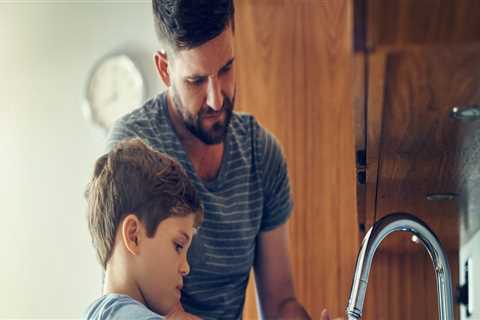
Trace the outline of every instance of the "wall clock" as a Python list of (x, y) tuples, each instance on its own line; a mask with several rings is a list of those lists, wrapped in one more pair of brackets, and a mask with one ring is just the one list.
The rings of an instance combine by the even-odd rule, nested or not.
[(131, 59), (127, 55), (111, 55), (104, 58), (95, 64), (88, 78), (86, 86), (84, 111), (87, 117), (93, 121), (94, 123), (107, 130), (111, 128), (115, 120), (124, 115), (141, 106), (145, 98), (144, 80), (139, 70)]

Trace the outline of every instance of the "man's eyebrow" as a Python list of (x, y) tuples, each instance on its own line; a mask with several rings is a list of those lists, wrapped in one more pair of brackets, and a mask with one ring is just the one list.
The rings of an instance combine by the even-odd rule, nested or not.
[[(192, 74), (194, 75), (187, 76), (186, 79), (188, 80), (192, 80), (206, 78), (210, 75), (200, 74)], [(233, 56), (231, 59), (218, 70), (218, 72), (231, 66), (233, 63), (235, 59)]]

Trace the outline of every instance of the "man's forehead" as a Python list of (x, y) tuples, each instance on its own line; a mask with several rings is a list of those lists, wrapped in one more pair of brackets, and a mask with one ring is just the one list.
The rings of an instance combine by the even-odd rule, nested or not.
[(233, 36), (230, 29), (228, 27), (224, 32), (215, 38), (198, 47), (190, 49), (178, 51), (175, 55), (175, 67), (182, 76), (189, 76), (197, 74), (208, 75), (215, 73), (233, 59), (234, 55), (234, 49)]

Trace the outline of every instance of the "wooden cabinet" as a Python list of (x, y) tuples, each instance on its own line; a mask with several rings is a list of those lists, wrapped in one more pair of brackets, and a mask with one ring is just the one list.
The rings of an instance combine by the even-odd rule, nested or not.
[[(351, 91), (353, 58), (352, 37), (352, 2), (348, 0), (328, 0), (324, 1), (300, 0), (236, 0), (236, 28), (235, 32), (238, 85), (238, 106), (240, 110), (254, 114), (261, 123), (273, 132), (282, 145), (287, 159), (295, 205), (294, 211), (289, 223), (292, 264), (297, 295), (314, 319), (319, 319), (322, 308), (327, 307), (335, 315), (343, 315), (347, 304), (358, 246), (355, 191), (355, 168), (352, 95)], [(256, 319), (255, 299), (251, 285), (244, 313), (244, 319)]]
[[(463, 193), (459, 169), (461, 158), (460, 149), (464, 140), (463, 129), (465, 124), (450, 117), (452, 107), (478, 104), (480, 100), (480, 46), (470, 46), (439, 47), (381, 50), (367, 56), (371, 73), (368, 78), (369, 98), (366, 107), (367, 121), (365, 126), (367, 130), (366, 148), (367, 152), (366, 181), (363, 192), (365, 207), (363, 220), (367, 228), (376, 220), (391, 212), (411, 212), (424, 220), (435, 232), (448, 252), (455, 285), (457, 281), (459, 238), (459, 216), (458, 201), (428, 201), (426, 195), (433, 193), (453, 193), (459, 195)], [(419, 253), (424, 250), (421, 246), (415, 245), (409, 239), (410, 235), (397, 234), (381, 246), (380, 257), (374, 267), (389, 270), (392, 275), (391, 281), (400, 276), (409, 282), (424, 283), (425, 291), (413, 290), (412, 286), (400, 287), (406, 292), (400, 295), (396, 292), (397, 302), (384, 295), (385, 303), (368, 304), (370, 291), (367, 295), (367, 303), (370, 309), (378, 309), (380, 305), (385, 305), (387, 310), (394, 310), (397, 305), (406, 305), (405, 300), (422, 292), (432, 303), (420, 303), (415, 307), (400, 309), (399, 319), (436, 319), (435, 290), (427, 291), (429, 287), (434, 288), (433, 269), (428, 257)], [(416, 272), (406, 265), (404, 271), (398, 266), (393, 266), (390, 261), (399, 261), (400, 256), (410, 263), (416, 260), (421, 272)], [(371, 288), (381, 292), (389, 286), (390, 277), (382, 284), (376, 283), (375, 270)], [(427, 310), (430, 317), (416, 317)], [(425, 278), (426, 270), (432, 275)], [(413, 302), (422, 301), (413, 298)], [(392, 314), (390, 319), (396, 319)]]
[[(449, 116), (452, 107), (480, 105), (480, 6), (478, 1), (428, 1), (391, 1), (367, 0), (356, 2), (356, 37), (354, 101), (356, 120), (356, 148), (361, 160), (357, 172), (361, 182), (357, 185), (358, 217), (361, 231), (365, 231), (379, 218), (391, 212), (408, 212), (416, 215), (427, 223), (438, 236), (447, 251), (455, 288), (458, 281), (458, 259), (461, 206), (465, 207), (465, 197), (474, 200), (467, 194), (477, 193), (474, 188), (466, 186), (472, 172), (472, 159), (478, 159), (466, 141), (474, 139), (472, 124), (459, 121)], [(381, 246), (374, 263), (367, 293), (365, 319), (438, 319), (433, 268), (422, 247), (412, 242), (409, 234), (393, 235)], [(429, 201), (426, 196), (433, 193), (452, 193), (458, 196), (452, 201)], [(454, 306), (455, 318), (458, 319), (458, 306)]]
[[(449, 192), (464, 195), (469, 183), (480, 185), (480, 175), (474, 164), (480, 153), (464, 144), (469, 140), (478, 146), (478, 126), (458, 122), (448, 116), (452, 106), (480, 103), (480, 0), (237, 0), (236, 5), (236, 48), (239, 110), (253, 113), (262, 124), (273, 132), (284, 147), (296, 206), (289, 225), (294, 278), (298, 296), (314, 319), (318, 319), (323, 306), (329, 308), (334, 315), (343, 316), (351, 286), (354, 265), (361, 237), (374, 221), (395, 210), (414, 213), (429, 224), (447, 249), (455, 285), (458, 277), (459, 219), (462, 206), (479, 203), (470, 196), (464, 201), (431, 202), (426, 199), (426, 194)], [(368, 290), (364, 319), (437, 319), (436, 290), (432, 265), (424, 250), (404, 235), (396, 234), (385, 241), (375, 258)], [(244, 314), (246, 319), (256, 319), (254, 291), (251, 284)]]
[(480, 37), (480, 21), (479, 17), (480, 7), (480, 2), (476, 0), (354, 0), (357, 21), (357, 32), (363, 33), (363, 39), (358, 39), (357, 43), (368, 49), (377, 49), (381, 47), (392, 47), (403, 48), (414, 45), (463, 44), (479, 41)]

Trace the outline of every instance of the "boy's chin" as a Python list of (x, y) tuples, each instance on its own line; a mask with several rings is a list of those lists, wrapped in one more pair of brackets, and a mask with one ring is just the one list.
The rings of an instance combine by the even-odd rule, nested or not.
[(152, 305), (152, 304), (147, 306), (150, 310), (162, 316), (168, 316), (174, 313), (179, 304), (179, 300), (174, 297), (170, 297), (170, 298), (167, 302), (164, 295), (161, 300), (161, 304)]
[(170, 308), (170, 311), (166, 314), (167, 318), (172, 317), (172, 319), (179, 318), (179, 316), (185, 312), (181, 304), (179, 298), (175, 303), (174, 302)]

